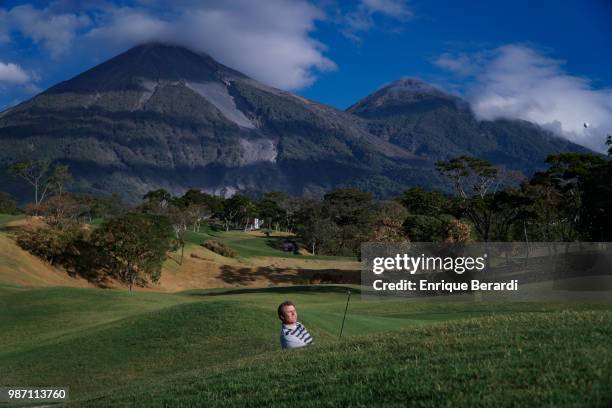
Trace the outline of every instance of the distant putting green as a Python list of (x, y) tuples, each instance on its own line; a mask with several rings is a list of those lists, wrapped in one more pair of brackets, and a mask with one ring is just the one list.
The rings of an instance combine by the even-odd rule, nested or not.
[[(312, 286), (214, 290), (193, 290), (175, 295), (76, 288), (28, 289), (0, 287), (0, 377), (5, 385), (69, 386), (74, 406), (295, 406), (320, 406), (322, 401), (330, 406), (416, 405), (432, 407), (447, 404), (466, 406), (517, 405), (609, 405), (612, 386), (612, 315), (611, 305), (503, 304), (382, 301), (362, 301), (357, 293), (352, 296), (342, 341), (337, 339), (346, 300), (346, 286)], [(298, 305), (299, 317), (315, 337), (315, 346), (304, 350), (279, 351), (277, 305), (288, 298)]]
[(253, 257), (271, 257), (294, 258), (301, 258), (325, 260), (356, 260), (356, 257), (318, 256), (306, 256), (283, 251), (280, 247), (281, 243), (286, 237), (272, 233), (270, 237), (260, 236), (237, 230), (223, 231), (216, 231), (205, 225), (200, 232), (188, 231), (186, 241), (193, 244), (200, 244), (209, 239), (214, 239), (222, 242), (228, 245), (238, 253), (240, 257), (246, 258)]

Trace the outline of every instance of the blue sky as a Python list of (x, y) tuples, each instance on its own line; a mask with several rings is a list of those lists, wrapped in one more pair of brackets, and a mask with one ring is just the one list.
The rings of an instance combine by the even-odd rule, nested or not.
[[(403, 77), (417, 77), (466, 98), (480, 119), (493, 119), (501, 117), (525, 119), (541, 124), (572, 140), (598, 149), (604, 134), (612, 131), (612, 0), (524, 1), (439, 1), (367, 0), (352, 1), (316, 0), (212, 0), (208, 1), (178, 0), (172, 2), (160, 0), (108, 1), (104, 0), (59, 0), (52, 2), (0, 1), (0, 110), (28, 98), (54, 84), (71, 77), (140, 42), (155, 40), (174, 42), (204, 51), (221, 61), (261, 81), (343, 109), (387, 83)], [(590, 123), (588, 130), (583, 128), (584, 121)]]

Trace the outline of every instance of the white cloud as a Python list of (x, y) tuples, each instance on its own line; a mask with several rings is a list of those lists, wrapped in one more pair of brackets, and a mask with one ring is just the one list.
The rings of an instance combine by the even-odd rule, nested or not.
[(462, 77), (469, 77), (478, 74), (482, 68), (483, 60), (482, 62), (483, 52), (475, 54), (460, 54), (444, 53), (433, 62), (438, 66), (455, 74)]
[(11, 84), (15, 84), (22, 85), (27, 83), (31, 81), (31, 76), (27, 73), (19, 66), (15, 64), (11, 63), (6, 63), (0, 62), (0, 83)]
[(355, 41), (360, 42), (359, 34), (370, 30), (376, 26), (375, 21), (375, 16), (377, 15), (389, 18), (401, 22), (405, 22), (412, 18), (413, 14), (408, 5), (406, 0), (361, 0), (354, 10), (349, 12), (343, 17), (344, 27), (341, 32), (347, 37)]
[[(604, 151), (604, 138), (612, 129), (612, 89), (595, 89), (589, 79), (568, 74), (563, 68), (563, 62), (546, 56), (531, 47), (520, 45), (505, 45), (494, 50), (473, 54), (444, 54), (436, 61), (437, 65), (458, 75), (472, 78), (466, 94), (477, 117), (484, 120), (503, 118), (527, 120), (541, 125), (572, 141), (599, 151)], [(586, 122), (591, 126), (587, 129), (582, 125)]]
[(242, 0), (198, 2), (192, 1), (176, 1), (172, 7), (159, 11), (159, 1), (150, 0), (143, 2), (147, 7), (113, 9), (100, 19), (96, 28), (87, 33), (86, 38), (90, 42), (116, 49), (126, 48), (143, 42), (155, 40), (168, 42), (204, 52), (221, 62), (267, 84), (285, 89), (298, 89), (309, 85), (315, 80), (317, 72), (337, 69), (336, 65), (324, 55), (325, 47), (310, 36), (317, 20), (324, 18), (322, 11), (303, 0), (268, 0), (261, 2)]
[(120, 8), (111, 10), (109, 14), (104, 17), (102, 23), (85, 34), (88, 39), (98, 43), (101, 47), (124, 48), (141, 43), (156, 40), (169, 39), (171, 36), (171, 24), (167, 23), (159, 18), (149, 14), (145, 11), (132, 8)]
[(52, 56), (59, 57), (70, 49), (79, 29), (83, 28), (90, 24), (90, 19), (85, 15), (69, 14), (55, 14), (49, 9), (40, 10), (36, 9), (29, 5), (23, 5), (12, 8), (6, 15), (8, 29), (18, 31), (25, 37), (29, 38), (35, 43), (42, 46), (50, 52)]
[(402, 20), (406, 20), (412, 17), (413, 14), (408, 7), (406, 1), (402, 0), (362, 0), (361, 2), (368, 11), (372, 13), (379, 13)]

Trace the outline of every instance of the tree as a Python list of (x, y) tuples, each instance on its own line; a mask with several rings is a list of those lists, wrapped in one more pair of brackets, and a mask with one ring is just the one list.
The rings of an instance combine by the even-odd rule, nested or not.
[(471, 230), (470, 226), (466, 223), (456, 219), (452, 219), (447, 223), (446, 228), (446, 236), (443, 242), (452, 243), (465, 243), (471, 241)]
[(16, 242), (20, 247), (41, 258), (53, 265), (61, 263), (68, 257), (75, 252), (73, 248), (75, 241), (82, 238), (83, 233), (77, 224), (64, 229), (48, 228), (39, 228), (33, 231), (27, 230), (20, 231), (17, 235)]
[(46, 160), (40, 160), (38, 161), (27, 161), (14, 163), (9, 168), (9, 173), (24, 180), (34, 188), (34, 204), (35, 208), (41, 205), (48, 193), (60, 196), (61, 197), (67, 185), (71, 182), (72, 178), (67, 165), (58, 164), (54, 166), (53, 173), (49, 176), (50, 162)]
[(487, 197), (484, 201), (488, 207), (481, 212), (489, 214), (489, 228), (488, 235), (492, 240), (505, 242), (521, 238), (515, 235), (519, 221), (524, 221), (530, 218), (531, 214), (528, 208), (532, 203), (532, 200), (521, 191), (514, 188), (507, 188)]
[(166, 217), (157, 215), (137, 213), (129, 213), (121, 217), (111, 219), (103, 223), (92, 235), (92, 241), (104, 255), (106, 269), (108, 274), (127, 284), (131, 292), (134, 284), (143, 284), (150, 280), (156, 283), (161, 276), (161, 268), (168, 252), (172, 247), (173, 232), (170, 222)]
[(192, 226), (194, 232), (199, 232), (201, 227), (202, 222), (212, 217), (216, 213), (221, 212), (223, 208), (221, 198), (204, 193), (196, 189), (190, 189), (180, 198), (185, 207), (185, 210)]
[(4, 192), (0, 192), (0, 214), (8, 214), (12, 215), (20, 213), (17, 205), (17, 203), (10, 194)]
[(185, 210), (190, 221), (193, 227), (193, 232), (200, 232), (202, 222), (207, 220), (214, 214), (211, 210), (206, 204), (202, 204), (190, 203)]
[(262, 217), (268, 228), (272, 229), (273, 228), (278, 231), (283, 221), (287, 222), (287, 209), (282, 208), (282, 206), (288, 198), (287, 194), (283, 192), (267, 192), (257, 204), (257, 213)]
[(165, 212), (172, 226), (176, 241), (181, 250), (181, 255), (179, 264), (182, 264), (184, 257), (185, 240), (188, 230), (188, 226), (193, 222), (192, 217), (195, 214), (189, 210), (189, 205), (181, 198), (172, 198)]
[(572, 234), (572, 229), (570, 221), (566, 215), (566, 208), (563, 196), (551, 178), (545, 173), (536, 173), (529, 182), (522, 187), (524, 194), (532, 199), (532, 202), (528, 209), (531, 215), (524, 226), (525, 234), (531, 236), (533, 241), (551, 242), (558, 241), (567, 241)]
[(608, 156), (612, 156), (612, 135), (607, 135), (606, 144), (608, 147), (608, 153), (607, 151)]
[[(451, 218), (449, 215), (444, 217), (440, 216), (436, 217), (427, 215), (413, 214), (409, 214), (406, 218), (403, 224), (404, 232), (410, 241), (417, 242), (439, 242), (443, 241), (446, 235), (446, 227), (447, 223)], [(444, 218), (448, 216), (448, 220)]]
[(73, 224), (78, 223), (78, 217), (82, 209), (81, 205), (72, 197), (69, 195), (60, 196), (58, 195), (50, 197), (45, 203), (40, 204), (37, 208), (38, 213), (42, 216), (44, 220), (51, 228), (64, 229)]
[(231, 225), (238, 227), (241, 222), (246, 230), (249, 218), (253, 216), (256, 208), (255, 205), (251, 199), (245, 196), (239, 195), (235, 195), (225, 201), (223, 211), (223, 218), (226, 229), (228, 232)]
[(612, 226), (612, 161), (596, 154), (574, 153), (564, 153), (550, 156), (546, 161), (551, 167), (541, 176), (549, 179), (559, 196), (560, 205), (559, 210), (571, 234), (564, 237), (564, 241), (582, 240), (589, 241), (596, 240), (607, 241), (612, 235), (609, 230)]
[(54, 171), (48, 181), (49, 188), (53, 194), (61, 197), (67, 185), (71, 183), (73, 179), (70, 173), (68, 165), (61, 165), (59, 164), (55, 166)]
[(401, 217), (405, 210), (398, 205), (389, 205), (379, 206), (374, 200), (371, 194), (352, 188), (341, 188), (326, 194), (321, 202), (310, 200), (304, 200), (296, 213), (297, 228), (296, 232), (301, 241), (310, 247), (313, 253), (318, 246), (318, 252), (333, 255), (359, 255), (361, 243), (370, 239), (377, 233), (383, 235), (391, 233), (397, 225), (396, 217)]
[(163, 214), (166, 210), (172, 198), (172, 196), (169, 192), (164, 189), (151, 190), (142, 197), (146, 201), (143, 205), (143, 210), (146, 212), (158, 214)]
[(378, 204), (372, 219), (371, 235), (369, 240), (383, 242), (398, 242), (407, 241), (407, 238), (403, 230), (403, 224), (408, 214), (407, 210), (399, 203), (392, 201), (378, 203)]
[[(542, 174), (537, 175), (540, 181), (551, 184), (558, 198), (558, 205), (557, 209), (561, 224), (566, 227), (561, 236), (561, 241), (573, 241), (578, 239), (591, 240), (589, 231), (592, 226), (592, 217), (597, 212), (588, 201), (599, 201), (599, 195), (604, 193), (606, 182), (603, 183), (604, 190), (600, 189), (592, 190), (588, 197), (585, 196), (585, 191), (589, 185), (591, 186), (597, 174), (605, 173), (606, 169), (609, 165), (609, 161), (599, 155), (580, 153), (563, 153), (549, 156), (545, 162), (550, 166), (548, 170)], [(591, 208), (595, 211), (584, 211)]]
[(448, 161), (439, 161), (436, 165), (438, 171), (452, 181), (456, 191), (462, 201), (462, 208), (465, 214), (472, 223), (482, 239), (487, 243), (491, 237), (491, 229), (494, 222), (495, 213), (493, 207), (495, 195), (502, 183), (502, 179), (497, 168), (485, 160), (467, 156), (460, 156)]
[(436, 191), (427, 191), (421, 187), (415, 187), (404, 191), (397, 201), (401, 203), (407, 210), (411, 214), (438, 217), (440, 214), (449, 213), (452, 204), (452, 200), (441, 193)]
[(491, 190), (494, 192), (499, 188), (501, 181), (498, 176), (500, 171), (485, 160), (464, 155), (447, 161), (440, 161), (436, 163), (437, 170), (443, 175), (447, 177), (453, 182), (455, 189), (460, 196), (465, 199), (474, 195), (484, 198)]
[(299, 238), (310, 250), (313, 256), (319, 253), (334, 253), (329, 249), (333, 248), (333, 244), (337, 239), (340, 233), (340, 228), (330, 219), (324, 214), (323, 203), (312, 200), (305, 200), (296, 215), (297, 221), (297, 226), (296, 231)]
[(34, 204), (37, 206), (43, 201), (46, 195), (48, 188), (47, 178), (50, 165), (50, 162), (45, 160), (41, 160), (37, 161), (30, 161), (16, 162), (9, 167), (9, 173), (24, 180), (34, 188)]
[(63, 195), (72, 197), (79, 204), (79, 211), (78, 218), (83, 220), (85, 222), (92, 222), (94, 218), (108, 218), (123, 215), (127, 210), (127, 205), (123, 202), (121, 197), (116, 193), (114, 193), (110, 196), (103, 197), (80, 193), (69, 193)]

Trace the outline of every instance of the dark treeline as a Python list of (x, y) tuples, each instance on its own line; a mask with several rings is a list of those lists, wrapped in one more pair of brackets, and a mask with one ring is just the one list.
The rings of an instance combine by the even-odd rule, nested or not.
[(102, 197), (66, 192), (72, 176), (66, 166), (57, 166), (53, 169), (46, 163), (35, 162), (17, 163), (11, 167), (13, 174), (31, 185), (34, 192), (33, 202), (20, 209), (7, 193), (0, 194), (0, 213), (24, 213), (42, 218), (45, 227), (24, 230), (17, 235), (18, 244), (53, 264), (58, 263), (75, 272), (90, 277), (110, 276), (131, 286), (159, 278), (162, 263), (168, 252), (180, 250), (180, 264), (188, 232), (200, 232), (203, 226), (227, 231), (259, 229), (270, 235), (281, 231), (292, 234), (303, 250), (315, 255), (358, 256), (361, 243), (368, 241), (458, 242), (477, 241), (612, 241), (612, 161), (599, 154), (565, 153), (550, 156), (547, 160), (548, 169), (528, 178), (500, 169), (481, 159), (465, 156), (437, 163), (437, 170), (451, 182), (456, 193), (452, 195), (416, 187), (406, 190), (394, 200), (377, 200), (369, 193), (352, 188), (336, 189), (319, 198), (291, 197), (282, 192), (269, 192), (257, 198), (239, 194), (226, 199), (193, 189), (177, 197), (162, 189), (150, 191), (137, 206), (126, 206), (118, 196)]

